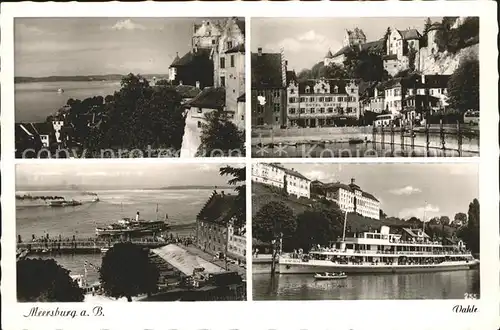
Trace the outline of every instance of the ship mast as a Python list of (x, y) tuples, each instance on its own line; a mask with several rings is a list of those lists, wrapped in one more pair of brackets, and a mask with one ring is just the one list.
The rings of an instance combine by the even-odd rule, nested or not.
[(346, 226), (347, 218), (347, 209), (345, 212), (344, 224), (343, 229), (343, 235), (342, 240), (345, 241)]

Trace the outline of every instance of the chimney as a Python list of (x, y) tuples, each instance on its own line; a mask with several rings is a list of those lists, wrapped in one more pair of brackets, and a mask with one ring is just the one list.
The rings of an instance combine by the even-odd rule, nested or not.
[(288, 61), (286, 59), (285, 61), (285, 65), (287, 68), (288, 64)]
[(196, 81), (195, 85), (196, 87), (196, 88), (200, 89), (200, 81)]
[(351, 184), (355, 184), (355, 179), (353, 178), (351, 178)]
[(137, 211), (136, 216), (136, 221), (139, 221), (139, 211)]
[(262, 54), (262, 49), (260, 46), (258, 49), (258, 56), (261, 56)]
[(179, 85), (183, 85), (183, 81), (181, 79), (179, 82)]

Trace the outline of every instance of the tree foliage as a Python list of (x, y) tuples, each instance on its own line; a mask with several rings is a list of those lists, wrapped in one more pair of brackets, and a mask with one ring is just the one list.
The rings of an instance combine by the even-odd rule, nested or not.
[(17, 272), (17, 297), (19, 301), (24, 302), (82, 302), (84, 299), (84, 292), (70, 276), (69, 271), (62, 267), (53, 259), (19, 259), (16, 264)]
[(357, 48), (351, 48), (345, 55), (344, 66), (348, 76), (351, 78), (360, 79), (364, 81), (380, 81), (387, 80), (388, 74), (384, 67), (382, 57), (380, 54), (373, 53), (367, 50), (360, 50)]
[(96, 152), (101, 149), (137, 149), (146, 150), (148, 146), (152, 148), (172, 148), (178, 151), (181, 146), (184, 129), (184, 115), (181, 106), (181, 97), (172, 87), (160, 85), (155, 87), (150, 86), (147, 80), (138, 75), (129, 74), (121, 80), (121, 88), (112, 95), (90, 97), (83, 100), (75, 99), (68, 99), (66, 108), (61, 109), (57, 115), (65, 115), (73, 131), (74, 143), (91, 152)]
[(244, 144), (245, 138), (244, 131), (240, 131), (228, 118), (227, 113), (223, 111), (213, 111), (205, 114), (206, 122), (202, 126), (201, 139), (201, 143), (198, 149), (197, 155), (202, 156), (222, 157), (223, 156), (243, 156), (245, 153), (245, 148)]
[(458, 110), (463, 113), (468, 110), (479, 110), (479, 61), (476, 59), (468, 59), (461, 62), (459, 66), (451, 76), (448, 82), (447, 90), (448, 88), (449, 103), (450, 107)]
[(468, 249), (472, 251), (472, 253), (480, 253), (480, 237), (479, 233), (480, 229), (480, 207), (478, 199), (474, 199), (469, 205), (468, 214), (468, 218), (467, 225), (460, 228), (457, 235), (460, 238), (465, 242)]
[(252, 223), (252, 233), (254, 237), (264, 242), (270, 242), (281, 234), (283, 234), (284, 246), (294, 234), (297, 226), (297, 222), (292, 209), (287, 206), (282, 202), (272, 201), (261, 207), (261, 208), (254, 217)]
[(450, 224), (450, 220), (448, 216), (442, 216), (441, 215), (440, 220), (441, 225), (449, 226)]
[(328, 246), (338, 236), (342, 234), (343, 224), (344, 217), (338, 208), (317, 208), (313, 210), (307, 210), (297, 216), (297, 227), (294, 240), (296, 248), (301, 248), (305, 251), (308, 251), (313, 245), (318, 244), (322, 246)]
[(141, 294), (148, 294), (156, 293), (158, 289), (157, 284), (159, 276), (159, 272), (155, 265), (151, 262), (147, 250), (140, 246), (127, 242), (116, 244), (106, 252), (102, 259), (102, 265), (100, 269), (100, 279), (106, 295), (115, 298), (126, 297), (129, 302), (132, 301), (132, 297)]
[(390, 36), (391, 32), (391, 31), (390, 27), (388, 27), (384, 35), (383, 39), (384, 43), (383, 47), (384, 51), (384, 54), (387, 54), (387, 42)]
[(411, 72), (415, 72), (415, 62), (417, 51), (412, 45), (410, 45), (408, 51), (409, 70)]
[(466, 214), (462, 212), (457, 212), (454, 217), (454, 221), (457, 223), (459, 222), (463, 224), (466, 224), (467, 222), (467, 216)]
[(439, 51), (443, 52), (446, 51), (454, 53), (465, 47), (475, 44), (479, 42), (479, 17), (469, 17), (464, 20), (461, 25), (456, 28), (452, 28), (458, 17), (444, 17), (442, 20), (440, 29), (436, 32), (435, 41), (438, 47)]
[(330, 65), (325, 66), (323, 62), (319, 62), (310, 69), (305, 69), (299, 72), (296, 78), (300, 81), (303, 81), (311, 79), (318, 79), (322, 78), (327, 79), (347, 79), (348, 75), (346, 71), (340, 66), (334, 63), (328, 64)]
[(237, 194), (234, 207), (236, 212), (236, 219), (235, 226), (240, 227), (244, 226), (246, 222), (246, 167), (234, 167), (227, 165), (229, 166), (221, 167), (219, 171), (221, 176), (231, 176), (232, 178), (228, 180), (228, 184), (236, 186), (235, 190)]

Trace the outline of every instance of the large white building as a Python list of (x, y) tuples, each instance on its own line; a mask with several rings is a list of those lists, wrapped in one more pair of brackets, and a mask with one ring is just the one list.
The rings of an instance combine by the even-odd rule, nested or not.
[(380, 202), (371, 194), (364, 191), (357, 185), (355, 183), (354, 179), (351, 179), (351, 183), (349, 185), (338, 182), (334, 183), (323, 183), (319, 181), (314, 181), (312, 184), (312, 191), (316, 194), (324, 197), (329, 200), (336, 202), (342, 211), (350, 213), (356, 213), (366, 217), (380, 220)]
[(267, 163), (258, 163), (252, 165), (252, 181), (261, 183), (283, 189), (286, 188), (288, 194), (300, 197), (310, 198), (310, 194), (311, 180), (310, 180), (298, 172), (293, 169), (284, 168), (281, 164)]

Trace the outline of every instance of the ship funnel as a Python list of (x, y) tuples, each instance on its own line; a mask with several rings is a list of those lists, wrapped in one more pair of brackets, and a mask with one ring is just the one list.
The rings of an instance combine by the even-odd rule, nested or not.
[(137, 212), (136, 215), (136, 221), (139, 221), (139, 212)]

